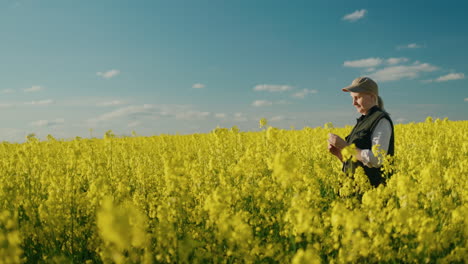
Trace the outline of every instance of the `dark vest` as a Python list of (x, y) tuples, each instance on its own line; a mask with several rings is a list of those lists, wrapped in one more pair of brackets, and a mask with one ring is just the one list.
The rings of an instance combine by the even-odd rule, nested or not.
[[(387, 113), (376, 106), (373, 106), (369, 111), (367, 115), (362, 115), (357, 121), (357, 123), (351, 132), (346, 138), (346, 142), (350, 144), (354, 143), (358, 149), (372, 149), (372, 134), (376, 126), (381, 119), (384, 118), (390, 122), (392, 129), (387, 155), (394, 155), (394, 135), (393, 122)], [(343, 163), (343, 171), (346, 172), (354, 173), (355, 169), (359, 166), (363, 167), (365, 172), (373, 186), (377, 186), (382, 183), (385, 183), (385, 179), (382, 175), (382, 172), (380, 168), (369, 168), (359, 161), (355, 162), (349, 160)]]

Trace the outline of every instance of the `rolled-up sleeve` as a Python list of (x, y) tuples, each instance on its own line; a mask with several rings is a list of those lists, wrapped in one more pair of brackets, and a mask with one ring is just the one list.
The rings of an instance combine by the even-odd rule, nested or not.
[(382, 118), (376, 126), (371, 136), (372, 140), (372, 146), (378, 145), (380, 146), (378, 149), (379, 151), (375, 156), (371, 149), (365, 149), (361, 150), (361, 156), (363, 164), (368, 167), (373, 168), (371, 167), (377, 168), (381, 166), (383, 161), (382, 153), (379, 152), (382, 151), (383, 151), (385, 155), (388, 151), (392, 130), (390, 122), (386, 118)]

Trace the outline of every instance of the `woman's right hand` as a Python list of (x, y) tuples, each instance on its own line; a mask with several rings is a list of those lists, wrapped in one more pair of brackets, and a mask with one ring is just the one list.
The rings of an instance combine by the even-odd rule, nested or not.
[(342, 161), (342, 157), (341, 150), (329, 143), (328, 144), (328, 149), (330, 153), (334, 155), (341, 161)]

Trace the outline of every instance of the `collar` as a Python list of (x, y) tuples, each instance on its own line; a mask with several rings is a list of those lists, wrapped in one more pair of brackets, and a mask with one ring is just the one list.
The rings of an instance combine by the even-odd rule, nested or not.
[(367, 114), (365, 115), (361, 115), (358, 119), (357, 117), (357, 122), (363, 121), (367, 116), (371, 116), (370, 115), (378, 110), (380, 110), (380, 108), (376, 105), (374, 106), (369, 109)]

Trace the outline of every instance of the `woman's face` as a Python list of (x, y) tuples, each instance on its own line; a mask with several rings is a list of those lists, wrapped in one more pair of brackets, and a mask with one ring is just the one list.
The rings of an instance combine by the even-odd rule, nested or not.
[(351, 92), (350, 94), (353, 100), (353, 104), (356, 108), (358, 112), (364, 115), (367, 114), (368, 110), (373, 107), (376, 103), (376, 99), (375, 95), (367, 93), (357, 93)]

